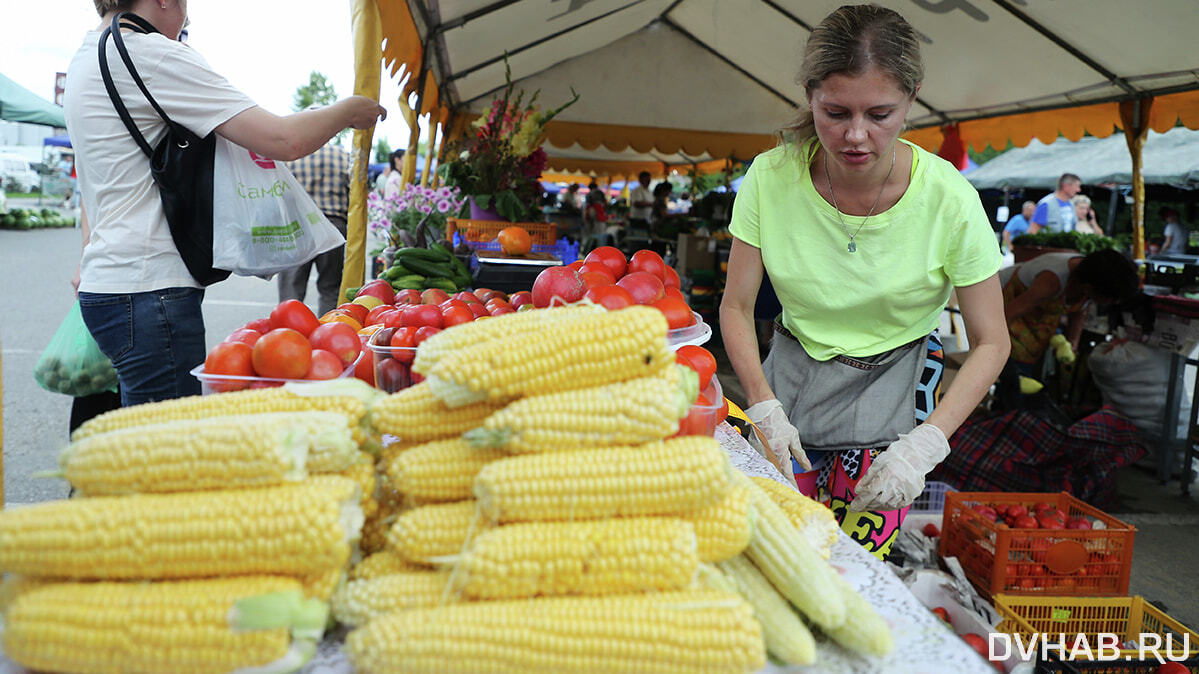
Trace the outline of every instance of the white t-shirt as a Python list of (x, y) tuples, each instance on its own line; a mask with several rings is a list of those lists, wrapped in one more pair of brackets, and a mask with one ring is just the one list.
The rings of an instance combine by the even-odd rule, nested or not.
[(643, 201), (652, 204), (653, 198), (652, 194), (649, 188), (637, 183), (630, 191), (630, 196), (628, 217), (631, 219), (638, 219), (647, 221), (651, 218), (652, 206), (638, 207), (634, 205), (636, 202)]
[[(149, 161), (120, 120), (107, 93), (98, 65), (98, 31), (88, 32), (68, 68), (64, 98), (64, 112), (77, 163), (78, 186), (91, 229), (91, 237), (82, 257), (80, 291), (99, 293), (135, 293), (170, 287), (200, 287), (186, 268), (173, 243), (158, 192), (149, 172)], [(126, 32), (122, 35), (137, 70), (148, 90), (171, 119), (201, 137), (256, 103), (211, 69), (206, 60), (190, 47), (161, 35)], [(133, 82), (110, 37), (107, 50), (110, 72), (123, 102), (149, 144), (154, 148), (166, 133), (166, 126)]]

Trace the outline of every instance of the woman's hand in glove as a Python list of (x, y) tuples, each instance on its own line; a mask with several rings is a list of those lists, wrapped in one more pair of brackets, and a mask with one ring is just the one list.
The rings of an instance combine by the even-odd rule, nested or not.
[(884, 451), (875, 458), (856, 488), (856, 497), (849, 507), (855, 511), (891, 511), (910, 505), (923, 491), (925, 484), (925, 475), (929, 472), (949, 454), (950, 448), (944, 433), (938, 427), (928, 424), (918, 425), (910, 434), (903, 434)]
[[(811, 465), (803, 450), (798, 431), (791, 423), (777, 399), (770, 399), (756, 404), (745, 410), (747, 416), (764, 436), (770, 447), (773, 456), (768, 456), (789, 479), (794, 477), (791, 461), (792, 456), (806, 470), (811, 470)], [(755, 434), (751, 434), (750, 443), (759, 453), (766, 454)]]

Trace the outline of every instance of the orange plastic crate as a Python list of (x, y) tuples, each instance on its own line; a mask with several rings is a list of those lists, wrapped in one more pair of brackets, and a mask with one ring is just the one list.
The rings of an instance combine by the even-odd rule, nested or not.
[[(1139, 596), (1125, 597), (1021, 596), (998, 594), (993, 597), (995, 607), (1002, 617), (996, 631), (1020, 636), (1026, 646), (1034, 633), (1048, 636), (1051, 643), (1064, 642), (1069, 648), (1082, 633), (1098, 657), (1099, 634), (1115, 634), (1121, 648), (1117, 661), (1087, 660), (1082, 653), (1070, 653), (1078, 658), (1058, 663), (1058, 653), (1051, 651), (1049, 656), (1054, 660), (1039, 664), (1037, 672), (1066, 672), (1083, 671), (1096, 674), (1133, 674), (1156, 672), (1160, 663), (1153, 656), (1152, 641), (1142, 635), (1155, 633), (1161, 637), (1157, 651), (1164, 659), (1179, 660), (1190, 672), (1199, 672), (1199, 634), (1169, 616)], [(1144, 643), (1145, 653), (1138, 650), (1134, 643)]]
[[(1066, 493), (948, 492), (946, 496), (939, 551), (941, 555), (957, 557), (970, 581), (983, 595), (1007, 594), (1075, 595), (1127, 595), (1136, 529)], [(977, 505), (988, 505), (998, 509), (1016, 505), (1026, 506), (1030, 511), (1037, 502), (1044, 502), (1059, 509), (1070, 518), (1087, 517), (1095, 528), (1055, 530), (1012, 528), (1001, 522), (991, 522), (973, 509)]]
[(553, 223), (525, 222), (519, 223), (485, 220), (455, 219), (450, 218), (447, 223), (446, 236), (447, 240), (453, 240), (453, 235), (456, 231), (461, 232), (466, 242), (489, 242), (495, 240), (502, 229), (511, 226), (518, 226), (528, 231), (533, 245), (555, 246), (556, 242), (557, 225)]

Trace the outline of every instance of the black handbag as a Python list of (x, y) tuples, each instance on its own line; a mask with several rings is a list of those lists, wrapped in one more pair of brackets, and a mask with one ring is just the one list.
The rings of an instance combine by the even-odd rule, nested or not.
[[(104, 30), (99, 41), (99, 65), (105, 86), (116, 111), (132, 137), (150, 160), (151, 175), (158, 188), (165, 215), (174, 244), (192, 277), (203, 287), (228, 278), (230, 271), (213, 268), (213, 175), (215, 144), (215, 133), (202, 138), (171, 120), (151, 95), (135, 68), (121, 36), (122, 26), (144, 34), (158, 32), (156, 28), (142, 17), (123, 11), (113, 18), (111, 26)], [(167, 126), (167, 133), (155, 148), (151, 147), (135, 124), (114, 85), (107, 62), (106, 43), (110, 35), (130, 75), (144, 96)]]

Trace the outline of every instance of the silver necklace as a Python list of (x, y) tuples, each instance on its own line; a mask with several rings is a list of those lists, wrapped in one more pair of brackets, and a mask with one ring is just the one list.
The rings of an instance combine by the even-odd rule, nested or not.
[(835, 211), (846, 235), (849, 239), (847, 249), (849, 253), (855, 253), (857, 249), (855, 239), (866, 222), (872, 215), (879, 202), (891, 175), (895, 164), (896, 152), (894, 146), (892, 160), (887, 174), (876, 198), (868, 213), (855, 231), (851, 234), (838, 207), (829, 172), (827, 159), (828, 151), (823, 155), (824, 172)]

